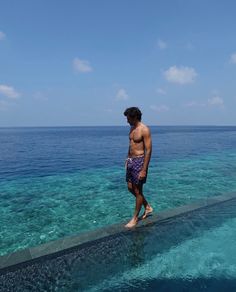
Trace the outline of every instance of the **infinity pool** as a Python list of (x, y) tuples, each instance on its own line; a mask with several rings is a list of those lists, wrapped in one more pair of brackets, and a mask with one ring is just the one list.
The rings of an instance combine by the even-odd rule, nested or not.
[(20, 265), (16, 268), (5, 270), (0, 277), (0, 291), (138, 291), (142, 290), (149, 291), (208, 291), (232, 291), (236, 289), (236, 198), (226, 201), (158, 221), (154, 220), (131, 231), (120, 232), (94, 241), (90, 241), (79, 246), (42, 259)]

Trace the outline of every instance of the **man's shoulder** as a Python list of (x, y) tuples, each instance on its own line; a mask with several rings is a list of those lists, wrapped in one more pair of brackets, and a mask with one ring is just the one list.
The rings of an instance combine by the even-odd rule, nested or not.
[(146, 125), (142, 123), (141, 127), (142, 133), (144, 133), (149, 134), (150, 132), (150, 128)]

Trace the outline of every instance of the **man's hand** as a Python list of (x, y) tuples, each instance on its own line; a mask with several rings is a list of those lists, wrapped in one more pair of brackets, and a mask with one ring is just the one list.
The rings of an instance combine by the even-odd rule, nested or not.
[(127, 166), (128, 160), (126, 158), (125, 163), (125, 170), (127, 170)]
[(138, 177), (140, 181), (141, 180), (142, 180), (146, 178), (147, 172), (145, 170), (141, 170)]

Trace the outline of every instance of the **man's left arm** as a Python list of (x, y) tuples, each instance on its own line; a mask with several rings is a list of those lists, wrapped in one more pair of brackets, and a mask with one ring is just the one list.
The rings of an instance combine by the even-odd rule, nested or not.
[(145, 153), (144, 154), (144, 163), (141, 171), (139, 175), (139, 178), (142, 179), (146, 177), (149, 163), (150, 161), (152, 150), (152, 145), (151, 134), (149, 129), (148, 127), (143, 130), (143, 137)]

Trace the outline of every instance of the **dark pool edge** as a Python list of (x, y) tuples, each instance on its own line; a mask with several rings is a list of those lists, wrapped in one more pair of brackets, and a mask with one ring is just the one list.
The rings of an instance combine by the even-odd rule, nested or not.
[(150, 224), (157, 223), (161, 224), (161, 222), (182, 215), (198, 210), (202, 208), (208, 207), (225, 202), (231, 200), (236, 199), (236, 192), (228, 193), (227, 194), (199, 200), (190, 204), (159, 212), (159, 213), (152, 216), (138, 223), (138, 224), (135, 228), (127, 230), (124, 226), (125, 223), (114, 224), (94, 231), (91, 231), (77, 235), (67, 237), (49, 242), (35, 247), (31, 247), (8, 254), (0, 256), (0, 273), (5, 271), (9, 269), (13, 269), (22, 264), (26, 264), (29, 262), (52, 255), (58, 254), (64, 251), (69, 250), (73, 248), (78, 248), (92, 242), (115, 234), (127, 232), (131, 232), (139, 228)]

